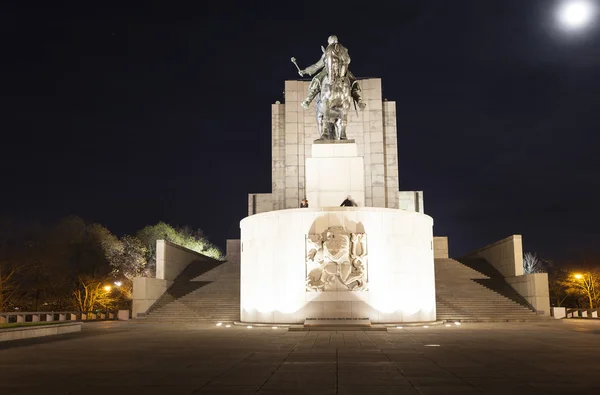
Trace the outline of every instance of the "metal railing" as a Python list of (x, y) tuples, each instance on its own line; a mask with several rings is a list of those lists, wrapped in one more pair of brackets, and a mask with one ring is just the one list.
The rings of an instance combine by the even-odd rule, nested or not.
[(62, 312), (0, 312), (0, 324), (7, 323), (49, 322), (82, 321), (118, 320), (118, 316), (117, 311), (102, 311), (86, 312), (64, 311)]

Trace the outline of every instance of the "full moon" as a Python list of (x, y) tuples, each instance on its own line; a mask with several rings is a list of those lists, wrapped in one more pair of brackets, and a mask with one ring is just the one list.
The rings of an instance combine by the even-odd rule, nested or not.
[(596, 12), (595, 4), (591, 1), (587, 0), (571, 0), (563, 2), (558, 8), (557, 13), (558, 20), (561, 26), (569, 30), (579, 30), (589, 25), (592, 21)]

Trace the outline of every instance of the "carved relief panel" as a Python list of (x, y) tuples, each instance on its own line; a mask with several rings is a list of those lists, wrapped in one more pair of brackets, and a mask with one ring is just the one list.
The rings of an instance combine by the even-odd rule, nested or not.
[(319, 292), (334, 289), (336, 281), (351, 291), (362, 291), (367, 289), (367, 236), (363, 233), (349, 233), (342, 227), (331, 227), (319, 234), (309, 234), (306, 243), (307, 254), (306, 259), (306, 287), (307, 291)]

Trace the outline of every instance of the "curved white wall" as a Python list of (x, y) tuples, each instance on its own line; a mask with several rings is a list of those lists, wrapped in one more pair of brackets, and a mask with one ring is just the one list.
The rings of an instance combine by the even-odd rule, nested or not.
[[(241, 220), (241, 320), (246, 322), (267, 323), (303, 323), (306, 318), (369, 318), (373, 322), (405, 322), (432, 321), (436, 320), (433, 251), (432, 218), (423, 214), (394, 209), (378, 208), (349, 208), (333, 207), (317, 209), (294, 209), (274, 211), (251, 216)], [(305, 288), (305, 239), (308, 234), (322, 232), (332, 226), (344, 226), (348, 232), (367, 233), (369, 291), (351, 291), (345, 289), (331, 292), (307, 292)]]

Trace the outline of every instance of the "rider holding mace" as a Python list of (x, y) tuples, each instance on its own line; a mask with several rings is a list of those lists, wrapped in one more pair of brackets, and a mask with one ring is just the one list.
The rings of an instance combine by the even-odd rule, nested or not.
[(345, 66), (345, 70), (351, 85), (351, 93), (354, 100), (362, 110), (366, 107), (366, 103), (362, 99), (360, 87), (355, 76), (348, 70), (348, 66), (351, 60), (348, 54), (347, 49), (338, 42), (337, 36), (333, 35), (328, 38), (328, 45), (327, 49), (322, 49), (323, 54), (318, 62), (304, 69), (305, 70), (299, 70), (300, 77), (307, 73), (310, 76), (321, 70), (313, 79), (310, 84), (307, 97), (301, 104), (303, 108), (308, 109), (310, 104), (314, 98), (320, 91), (321, 83), (327, 74), (324, 62), (327, 50), (328, 50), (332, 47), (334, 47), (344, 54), (347, 60)]
[[(318, 94), (317, 105), (317, 122), (319, 133), (319, 140), (347, 140), (346, 134), (347, 116), (352, 103), (362, 109), (367, 106), (361, 96), (361, 90), (357, 80), (348, 69), (350, 58), (347, 49), (339, 43), (336, 36), (329, 36), (327, 49), (322, 47), (323, 55), (319, 61), (303, 70), (297, 69), (301, 77), (305, 74), (312, 75), (320, 70), (310, 83), (307, 97), (301, 104), (303, 108), (308, 109), (311, 102)], [(296, 60), (292, 57), (292, 62), (296, 65)]]

